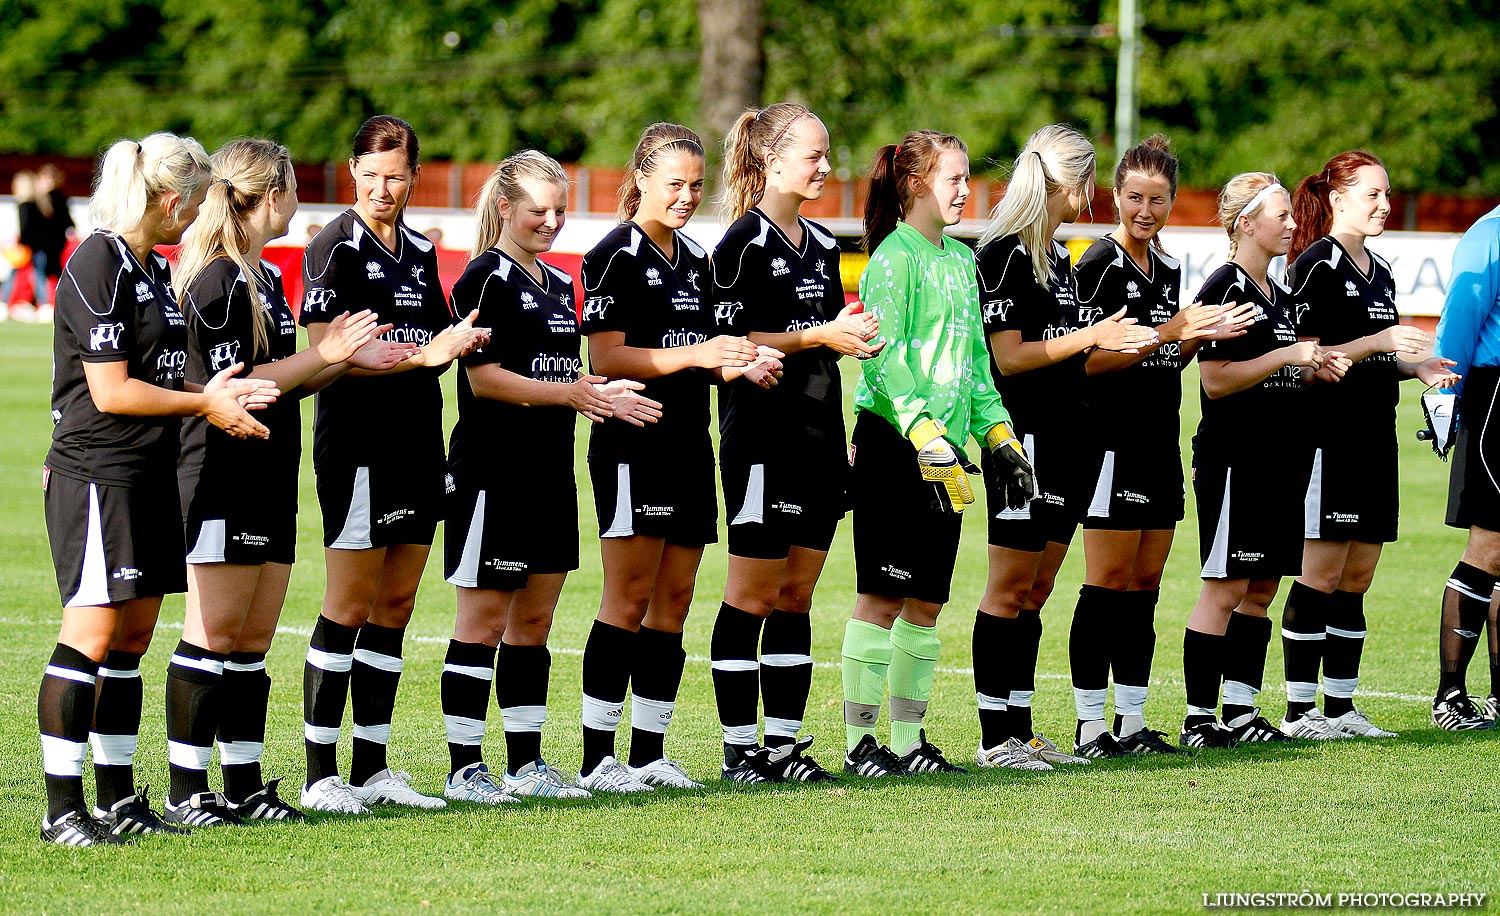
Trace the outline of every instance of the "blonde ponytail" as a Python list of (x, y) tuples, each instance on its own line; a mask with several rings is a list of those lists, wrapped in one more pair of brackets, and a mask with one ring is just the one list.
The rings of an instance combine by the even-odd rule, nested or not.
[(487, 179), (476, 200), (476, 216), (475, 237), (470, 256), (475, 257), (497, 244), (500, 238), (504, 223), (499, 214), (498, 202), (501, 198), (518, 203), (526, 193), (520, 182), (527, 180), (552, 182), (567, 187), (570, 181), (558, 162), (537, 150), (527, 149), (513, 154), (500, 162)]
[(102, 159), (90, 205), (90, 219), (101, 229), (118, 233), (128, 232), (138, 226), (151, 205), (167, 193), (177, 193), (178, 200), (172, 214), (175, 218), (209, 178), (210, 161), (202, 146), (194, 139), (159, 131), (139, 141), (121, 140), (114, 143)]
[(1045, 289), (1050, 289), (1051, 267), (1049, 256), (1052, 239), (1048, 231), (1047, 200), (1058, 189), (1072, 192), (1086, 190), (1093, 180), (1095, 169), (1095, 152), (1088, 140), (1076, 131), (1063, 125), (1054, 124), (1041, 128), (1031, 136), (1015, 161), (1010, 181), (1002, 198), (992, 210), (989, 224), (979, 239), (979, 247), (1005, 236), (1018, 233), (1030, 256), (1036, 280)]
[(726, 135), (723, 174), (724, 186), (720, 206), (725, 221), (732, 223), (758, 203), (764, 194), (766, 186), (767, 157), (773, 153), (780, 155), (790, 146), (792, 127), (801, 120), (815, 117), (807, 107), (794, 103), (782, 102), (760, 109), (749, 109), (740, 115)]

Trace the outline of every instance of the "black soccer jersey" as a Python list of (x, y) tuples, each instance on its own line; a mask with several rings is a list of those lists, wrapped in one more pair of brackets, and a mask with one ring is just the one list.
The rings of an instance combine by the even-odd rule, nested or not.
[[(227, 256), (211, 261), (183, 293), (183, 309), (188, 325), (189, 343), (186, 370), (187, 380), (201, 385), (233, 363), (244, 363), (239, 378), (250, 375), (254, 367), (290, 357), (297, 349), (297, 325), (286, 300), (280, 272), (272, 263), (262, 261), (253, 284)], [(185, 420), (182, 431), (182, 450), (178, 460), (179, 485), (185, 512), (196, 498), (218, 506), (231, 499), (244, 499), (251, 491), (255, 500), (295, 511), (297, 470), (301, 452), (301, 425), (297, 399), (292, 392), (284, 392), (277, 402), (253, 415), (271, 432), (268, 439), (237, 439), (199, 417)], [(266, 330), (267, 343), (264, 350), (256, 352), (253, 322), (260, 322)]]
[(84, 363), (125, 361), (129, 377), (164, 388), (182, 391), (187, 353), (186, 322), (177, 304), (166, 259), (153, 251), (143, 266), (117, 234), (99, 231), (86, 238), (73, 253), (59, 281), (54, 322), (54, 361), (51, 406), (55, 430), (46, 465), (53, 471), (82, 479), (125, 484), (136, 482), (149, 470), (176, 465), (180, 420), (175, 417), (131, 417), (101, 413), (94, 405), (84, 373)]
[[(303, 326), (330, 321), (342, 313), (372, 309), (382, 322), (395, 325), (384, 337), (389, 340), (424, 345), (454, 321), (439, 282), (436, 253), (432, 242), (403, 224), (398, 226), (395, 250), (385, 247), (351, 208), (329, 223), (309, 244), (303, 256), (304, 302), (300, 317)], [(363, 465), (415, 458), (442, 457), (442, 396), (438, 381), (442, 369), (424, 368), (382, 375), (341, 378), (317, 394), (314, 433), (314, 465)]]
[[(452, 290), (454, 310), (462, 315), (479, 308), (478, 325), (493, 329), (489, 343), (462, 359), (465, 366), (494, 365), (539, 382), (575, 383), (581, 374), (580, 343), (572, 279), (562, 270), (543, 263), (540, 282), (509, 256), (492, 247), (472, 260)], [(452, 473), (485, 473), (487, 469), (504, 469), (556, 460), (572, 465), (576, 410), (565, 406), (522, 406), (474, 395), (466, 373), (460, 371), (457, 384), (459, 417), (451, 435), (449, 461)]]
[[(839, 269), (839, 252), (835, 238), (819, 225), (799, 217), (803, 237), (801, 247), (795, 246), (771, 220), (754, 208), (730, 226), (715, 253), (712, 301), (717, 333), (732, 334), (798, 332), (833, 321), (845, 304)], [(720, 431), (723, 456), (761, 462), (771, 453), (805, 455), (804, 447), (835, 464), (846, 462), (839, 354), (823, 346), (789, 354), (783, 361), (784, 373), (778, 385), (768, 390), (742, 381), (722, 388), (720, 394)]]
[[(648, 349), (663, 349), (700, 344), (715, 334), (713, 316), (705, 295), (712, 281), (707, 251), (680, 232), (675, 233), (673, 258), (669, 260), (635, 223), (626, 221), (610, 232), (584, 258), (582, 268), (585, 298), (581, 329), (585, 335), (611, 330), (625, 333), (625, 346)], [(610, 459), (643, 454), (645, 449), (684, 444), (708, 444), (708, 389), (714, 378), (707, 369), (693, 368), (646, 380), (644, 394), (662, 403), (663, 415), (658, 423), (640, 427), (613, 420), (592, 426), (589, 457)]]
[[(1017, 233), (994, 240), (976, 252), (979, 290), (986, 337), (1000, 331), (1020, 331), (1023, 342), (1036, 342), (1063, 336), (1094, 320), (1091, 314), (1082, 316), (1090, 320), (1081, 322), (1067, 248), (1054, 240), (1048, 253), (1052, 276), (1047, 290), (1035, 278), (1031, 258)], [(1011, 376), (1002, 376), (994, 359), (991, 345), (991, 370), (997, 389), (1019, 432), (1061, 428), (1076, 423), (1084, 402), (1085, 357), (1082, 353), (1058, 363)]]
[[(1298, 431), (1305, 401), (1300, 366), (1285, 366), (1250, 388), (1214, 400), (1201, 393), (1202, 417), (1193, 447), (1202, 453), (1223, 456), (1245, 448), (1247, 442), (1266, 435), (1275, 436), (1275, 430)], [(1198, 299), (1208, 305), (1254, 304), (1253, 321), (1244, 335), (1226, 340), (1205, 342), (1198, 354), (1200, 361), (1248, 361), (1297, 342), (1297, 336), (1290, 310), (1291, 292), (1273, 277), (1269, 279), (1272, 295), (1269, 299), (1256, 283), (1237, 263), (1229, 262), (1217, 269), (1200, 288)]]
[[(1298, 336), (1318, 338), (1322, 346), (1335, 349), (1352, 340), (1377, 333), (1399, 323), (1390, 265), (1372, 251), (1369, 274), (1363, 273), (1339, 242), (1328, 235), (1317, 240), (1298, 257), (1288, 272)], [(1389, 423), (1399, 398), (1398, 384), (1401, 379), (1394, 352), (1374, 353), (1354, 364), (1338, 385), (1315, 385), (1312, 404), (1332, 422), (1349, 421), (1356, 425), (1382, 417)]]
[[(1180, 431), (1181, 372), (1187, 362), (1180, 341), (1166, 342), (1144, 360), (1120, 370), (1088, 376), (1085, 389), (1094, 422), (1108, 444), (1125, 444), (1135, 436), (1166, 444), (1175, 451)], [(1095, 324), (1125, 307), (1126, 317), (1135, 319), (1141, 327), (1158, 327), (1171, 319), (1180, 309), (1181, 263), (1151, 247), (1148, 255), (1149, 271), (1143, 271), (1115, 240), (1107, 236), (1096, 241), (1080, 259), (1075, 271), (1079, 312)]]

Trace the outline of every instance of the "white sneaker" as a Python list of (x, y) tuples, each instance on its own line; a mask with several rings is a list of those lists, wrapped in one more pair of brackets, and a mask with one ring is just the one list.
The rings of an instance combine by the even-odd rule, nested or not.
[(444, 791), (445, 797), (452, 800), (479, 804), (496, 805), (519, 802), (519, 798), (507, 792), (482, 761), (464, 767), (448, 777)]
[(579, 779), (578, 786), (593, 793), (606, 793), (623, 794), (653, 791), (653, 787), (642, 782), (634, 776), (626, 766), (622, 764), (613, 756), (606, 756), (591, 773)]
[(367, 814), (371, 812), (353, 792), (352, 788), (337, 775), (332, 775), (321, 779), (309, 786), (304, 786), (300, 793), (300, 804), (304, 810), (343, 814)]
[(577, 786), (561, 772), (550, 767), (543, 760), (539, 759), (523, 767), (516, 775), (504, 774), (503, 781), (505, 790), (515, 796), (523, 797), (571, 799), (592, 797), (590, 792)]
[(976, 752), (976, 760), (981, 767), (998, 768), (1006, 768), (1037, 771), (1052, 770), (1051, 764), (1032, 755), (1025, 744), (1015, 737), (1011, 737), (1001, 744), (991, 748), (986, 748), (980, 745)]
[(1291, 738), (1322, 741), (1346, 738), (1348, 734), (1333, 725), (1316, 707), (1305, 712), (1301, 717), (1294, 721), (1283, 719), (1280, 725), (1281, 732)]
[(1390, 738), (1399, 737), (1397, 733), (1378, 727), (1371, 722), (1366, 715), (1356, 708), (1349, 712), (1328, 720), (1330, 726), (1342, 732), (1344, 736), (1353, 737)]
[(651, 786), (684, 789), (694, 789), (703, 788), (703, 785), (691, 779), (680, 765), (664, 757), (638, 768), (627, 767), (631, 775), (641, 782)]
[(439, 809), (448, 807), (441, 797), (426, 796), (413, 790), (409, 784), (410, 774), (403, 771), (397, 771), (387, 768), (374, 775), (362, 786), (350, 786), (352, 793), (366, 805), (383, 803), (425, 809)]

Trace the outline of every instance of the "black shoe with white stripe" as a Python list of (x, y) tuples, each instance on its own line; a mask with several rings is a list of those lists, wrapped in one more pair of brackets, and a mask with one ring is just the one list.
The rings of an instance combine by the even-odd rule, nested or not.
[(118, 844), (128, 842), (125, 838), (111, 833), (104, 825), (84, 811), (70, 811), (50, 822), (44, 818), (41, 825), (40, 838), (45, 842), (68, 847), (85, 847), (108, 844)]
[(115, 802), (108, 811), (95, 807), (93, 817), (102, 823), (109, 832), (117, 836), (130, 836), (152, 834), (189, 834), (189, 829), (165, 822), (151, 810), (147, 794), (149, 786), (143, 784), (136, 794)]
[(1181, 731), (1179, 743), (1183, 748), (1202, 748), (1221, 749), (1234, 748), (1237, 743), (1231, 732), (1216, 721), (1210, 720), (1185, 727)]
[(782, 782), (783, 779), (769, 760), (769, 749), (757, 746), (753, 746), (737, 749), (726, 745), (726, 760), (722, 766), (721, 777), (724, 781), (754, 784), (759, 783)]
[(1110, 759), (1128, 756), (1128, 752), (1123, 748), (1118, 740), (1107, 730), (1099, 734), (1092, 740), (1076, 747), (1074, 752), (1081, 757), (1095, 759)]
[(265, 786), (241, 802), (233, 805), (233, 811), (239, 817), (247, 821), (256, 820), (289, 821), (306, 819), (303, 812), (279, 798), (277, 787), (281, 779), (278, 777), (267, 782)]
[(939, 748), (927, 742), (924, 729), (919, 731), (918, 746), (898, 760), (907, 775), (917, 775), (933, 773), (964, 774), (969, 771), (947, 761)]
[(814, 742), (813, 736), (805, 736), (792, 743), (776, 747), (768, 747), (770, 763), (784, 781), (809, 782), (837, 781), (837, 777), (828, 771), (804, 753)]
[(887, 747), (878, 744), (873, 736), (867, 735), (847, 754), (844, 764), (845, 772), (854, 775), (875, 778), (904, 775), (905, 769), (901, 760)]
[(222, 794), (214, 792), (200, 792), (192, 795), (180, 805), (173, 805), (169, 800), (164, 810), (163, 820), (167, 823), (193, 827), (242, 826), (246, 823), (236, 812), (234, 808)]
[(1495, 729), (1497, 722), (1486, 717), (1473, 703), (1470, 697), (1460, 688), (1452, 687), (1434, 701), (1432, 708), (1432, 719), (1435, 725), (1446, 730), (1484, 730)]
[(1124, 736), (1117, 739), (1120, 747), (1127, 753), (1133, 755), (1160, 754), (1184, 754), (1191, 753), (1181, 748), (1172, 747), (1164, 740), (1166, 736), (1163, 732), (1144, 728), (1131, 735)]
[(1246, 714), (1226, 724), (1236, 742), (1240, 744), (1289, 742), (1295, 740), (1279, 730), (1259, 714), (1259, 707), (1251, 713)]

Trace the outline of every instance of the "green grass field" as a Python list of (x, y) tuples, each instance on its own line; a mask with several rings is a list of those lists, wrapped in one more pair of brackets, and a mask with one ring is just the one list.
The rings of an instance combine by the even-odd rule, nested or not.
[[(726, 787), (716, 782), (720, 742), (706, 655), (725, 570), (722, 545), (706, 553), (685, 641), (690, 658), (667, 750), (710, 787), (703, 792), (424, 813), (214, 830), (109, 849), (72, 851), (42, 845), (35, 834), (44, 807), (35, 719), (35, 692), (61, 616), (42, 519), (39, 469), (47, 447), (50, 328), (0, 325), (0, 862), (0, 911), (21, 913), (384, 912), (785, 913), (1197, 912), (1218, 892), (1487, 892), (1500, 890), (1500, 810), (1494, 780), (1500, 733), (1453, 735), (1431, 727), (1427, 699), (1435, 684), (1436, 608), (1443, 581), (1462, 549), (1462, 535), (1441, 526), (1447, 468), (1414, 438), (1417, 385), (1408, 384), (1402, 409), (1403, 539), (1388, 549), (1370, 598), (1361, 705), (1379, 723), (1402, 732), (1400, 740), (1201, 753), (1190, 759), (1135, 759), (1043, 774), (1008, 772), (822, 787)], [(410, 629), (390, 758), (428, 792), (440, 789), (447, 763), (437, 686), (455, 603), (433, 557)], [(274, 681), (265, 765), (267, 773), (299, 784), (303, 765), (300, 694), (302, 658), (322, 592), (321, 550), (310, 466), (304, 469), (298, 566), (269, 665)], [(945, 644), (928, 719), (929, 734), (956, 762), (970, 761), (979, 736), (969, 658), (970, 628), (985, 576), (983, 515), (970, 512), (950, 609), (939, 626)], [(595, 540), (585, 537), (584, 566), (569, 582), (557, 615), (546, 755), (567, 769), (578, 766), (580, 654), (601, 588)], [(838, 648), (853, 596), (852, 552), (846, 524), (835, 544), (813, 616), (816, 670), (806, 727), (820, 739), (814, 755), (835, 769), (842, 750)], [(1182, 716), (1181, 632), (1198, 585), (1192, 502), (1164, 583), (1149, 723), (1174, 734)], [(1079, 541), (1047, 609), (1035, 709), (1039, 729), (1068, 745), (1073, 721), (1065, 636), (1082, 567)], [(167, 600), (155, 645), (143, 664), (147, 701), (137, 772), (160, 802), (167, 782), (162, 693), (166, 660), (181, 628), (182, 598)], [(1279, 640), (1273, 640), (1263, 702), (1273, 722), (1284, 713)], [(1299, 430), (1255, 430), (1244, 443), (1274, 459), (1277, 442)], [(1188, 372), (1184, 428), (1196, 424), (1196, 373)], [(491, 713), (490, 759), (504, 761), (497, 713)], [(1482, 649), (1470, 679), (1474, 693), (1487, 687)], [(586, 476), (580, 475), (585, 533), (593, 530)]]

